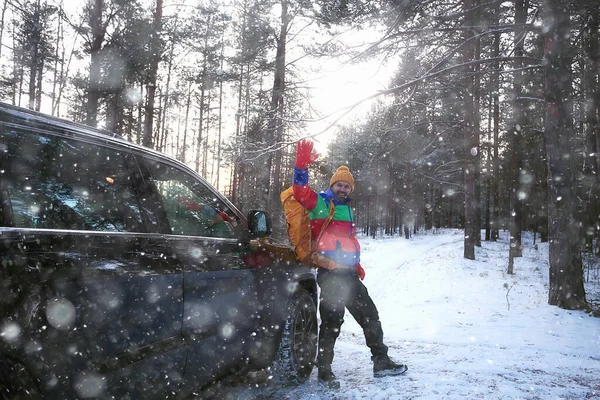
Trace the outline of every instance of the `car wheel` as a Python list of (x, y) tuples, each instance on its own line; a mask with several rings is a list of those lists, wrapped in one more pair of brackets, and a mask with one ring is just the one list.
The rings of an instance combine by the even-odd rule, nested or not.
[(282, 384), (297, 384), (305, 382), (309, 377), (313, 369), (317, 348), (317, 310), (310, 294), (304, 290), (300, 290), (292, 299), (290, 310), (282, 335), (281, 341), (273, 364), (270, 368), (273, 381)]

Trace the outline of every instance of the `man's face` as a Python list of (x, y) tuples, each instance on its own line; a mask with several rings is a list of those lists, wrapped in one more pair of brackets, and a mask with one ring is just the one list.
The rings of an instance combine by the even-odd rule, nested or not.
[(336, 197), (342, 202), (346, 200), (351, 192), (352, 191), (351, 186), (348, 182), (342, 181), (336, 181), (331, 188)]

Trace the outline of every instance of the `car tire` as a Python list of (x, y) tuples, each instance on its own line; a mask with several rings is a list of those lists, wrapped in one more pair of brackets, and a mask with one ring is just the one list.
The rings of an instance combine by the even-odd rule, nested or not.
[(300, 290), (292, 299), (280, 342), (274, 362), (270, 368), (271, 378), (274, 383), (288, 385), (300, 384), (308, 380), (313, 368), (317, 350), (317, 313), (316, 306), (310, 294), (305, 290)]

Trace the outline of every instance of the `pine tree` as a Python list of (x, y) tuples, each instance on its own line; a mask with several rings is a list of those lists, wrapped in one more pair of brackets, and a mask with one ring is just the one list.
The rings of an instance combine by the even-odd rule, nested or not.
[(577, 225), (575, 183), (575, 131), (573, 123), (572, 74), (572, 47), (569, 38), (570, 23), (567, 2), (560, 0), (545, 0), (543, 10), (543, 21), (546, 28), (545, 41), (545, 93), (547, 100), (546, 126), (545, 130), (549, 177), (548, 201), (549, 207), (549, 251), (550, 275), (549, 304), (568, 309), (583, 309), (588, 306), (583, 285), (583, 269), (580, 248), (580, 231)]
[(39, 0), (27, 1), (18, 9), (20, 19), (15, 37), (17, 46), (14, 50), (21, 69), (28, 74), (28, 107), (39, 111), (41, 106), (43, 87), (43, 77), (44, 71), (49, 70), (54, 58), (52, 22), (57, 10), (57, 8)]

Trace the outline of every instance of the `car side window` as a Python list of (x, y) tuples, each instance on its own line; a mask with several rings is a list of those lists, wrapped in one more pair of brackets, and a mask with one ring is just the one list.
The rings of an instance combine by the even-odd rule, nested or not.
[(162, 162), (145, 158), (145, 162), (148, 166), (154, 183), (163, 203), (172, 234), (179, 235), (231, 238), (235, 236), (235, 232), (239, 222), (235, 213), (208, 188), (205, 184), (186, 172)]
[(3, 162), (2, 193), (9, 199), (1, 199), (12, 206), (12, 224), (17, 227), (29, 228), (105, 231), (116, 232), (125, 231), (144, 232), (142, 220), (126, 161), (126, 154), (122, 151), (52, 135), (47, 135), (7, 128), (3, 134), (6, 149)]

